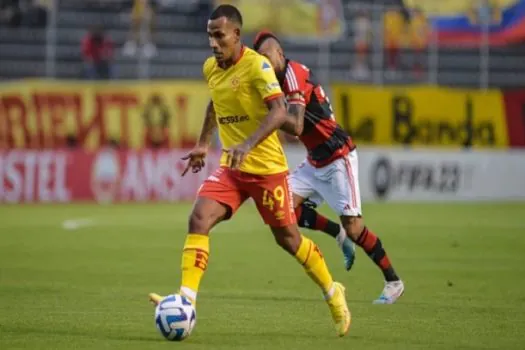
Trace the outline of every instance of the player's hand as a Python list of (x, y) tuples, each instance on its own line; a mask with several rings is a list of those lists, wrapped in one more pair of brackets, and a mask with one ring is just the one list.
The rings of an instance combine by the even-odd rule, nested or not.
[(197, 173), (197, 172), (201, 171), (205, 164), (204, 158), (206, 157), (207, 153), (207, 147), (195, 147), (190, 153), (180, 159), (189, 161), (185, 169), (182, 173), (183, 177), (188, 171), (191, 167), (193, 173)]
[(223, 150), (227, 153), (227, 162), (230, 166), (231, 169), (238, 169), (244, 160), (246, 156), (251, 149), (252, 148), (248, 145), (243, 143), (243, 144), (238, 145), (228, 149)]

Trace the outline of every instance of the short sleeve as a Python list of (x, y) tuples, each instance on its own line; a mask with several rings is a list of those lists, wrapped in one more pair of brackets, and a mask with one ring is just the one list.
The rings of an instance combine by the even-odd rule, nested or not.
[(252, 67), (252, 79), (254, 87), (265, 101), (268, 101), (283, 95), (280, 85), (277, 79), (273, 68), (270, 63), (265, 57), (261, 55), (257, 55), (254, 60), (254, 64)]
[(207, 81), (209, 80), (209, 76), (213, 67), (214, 58), (212, 57), (210, 57), (204, 62), (203, 67), (203, 75), (205, 80)]
[[(284, 89), (286, 92), (286, 96), (289, 103), (294, 103), (305, 104), (305, 98), (307, 91), (308, 86), (307, 82), (309, 78), (310, 72), (308, 68), (302, 65), (295, 62), (290, 62), (287, 67), (285, 75)], [(300, 97), (296, 97), (299, 93)]]

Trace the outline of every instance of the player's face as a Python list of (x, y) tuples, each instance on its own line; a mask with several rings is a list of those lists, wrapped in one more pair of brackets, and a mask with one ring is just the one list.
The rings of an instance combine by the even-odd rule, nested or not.
[(207, 29), (209, 40), (209, 44), (215, 57), (218, 62), (227, 62), (233, 59), (235, 53), (235, 49), (240, 40), (240, 29), (225, 17), (220, 17), (220, 18), (208, 21)]
[(258, 53), (267, 57), (274, 68), (275, 72), (281, 72), (284, 68), (285, 64), (285, 60), (284, 55), (282, 49), (277, 41), (271, 38), (265, 40), (259, 48)]

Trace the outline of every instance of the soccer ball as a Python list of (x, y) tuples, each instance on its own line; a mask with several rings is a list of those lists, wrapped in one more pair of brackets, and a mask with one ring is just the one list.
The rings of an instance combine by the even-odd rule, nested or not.
[(182, 341), (190, 335), (196, 323), (196, 311), (192, 304), (185, 296), (174, 294), (166, 297), (160, 301), (155, 310), (155, 322), (157, 328), (164, 338), (173, 341)]

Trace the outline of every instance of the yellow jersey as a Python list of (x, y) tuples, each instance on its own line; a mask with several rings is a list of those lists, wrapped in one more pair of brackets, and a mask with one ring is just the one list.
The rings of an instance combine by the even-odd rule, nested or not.
[[(223, 148), (229, 148), (242, 143), (257, 129), (269, 112), (265, 102), (283, 94), (271, 64), (265, 57), (246, 47), (243, 47), (240, 59), (232, 66), (226, 69), (221, 68), (214, 57), (209, 57), (204, 63), (203, 72), (209, 88), (216, 115), (219, 137)], [(249, 152), (240, 167), (241, 171), (257, 175), (269, 175), (286, 172), (288, 167), (285, 155), (276, 131)], [(226, 153), (222, 153), (221, 166), (228, 166)]]

